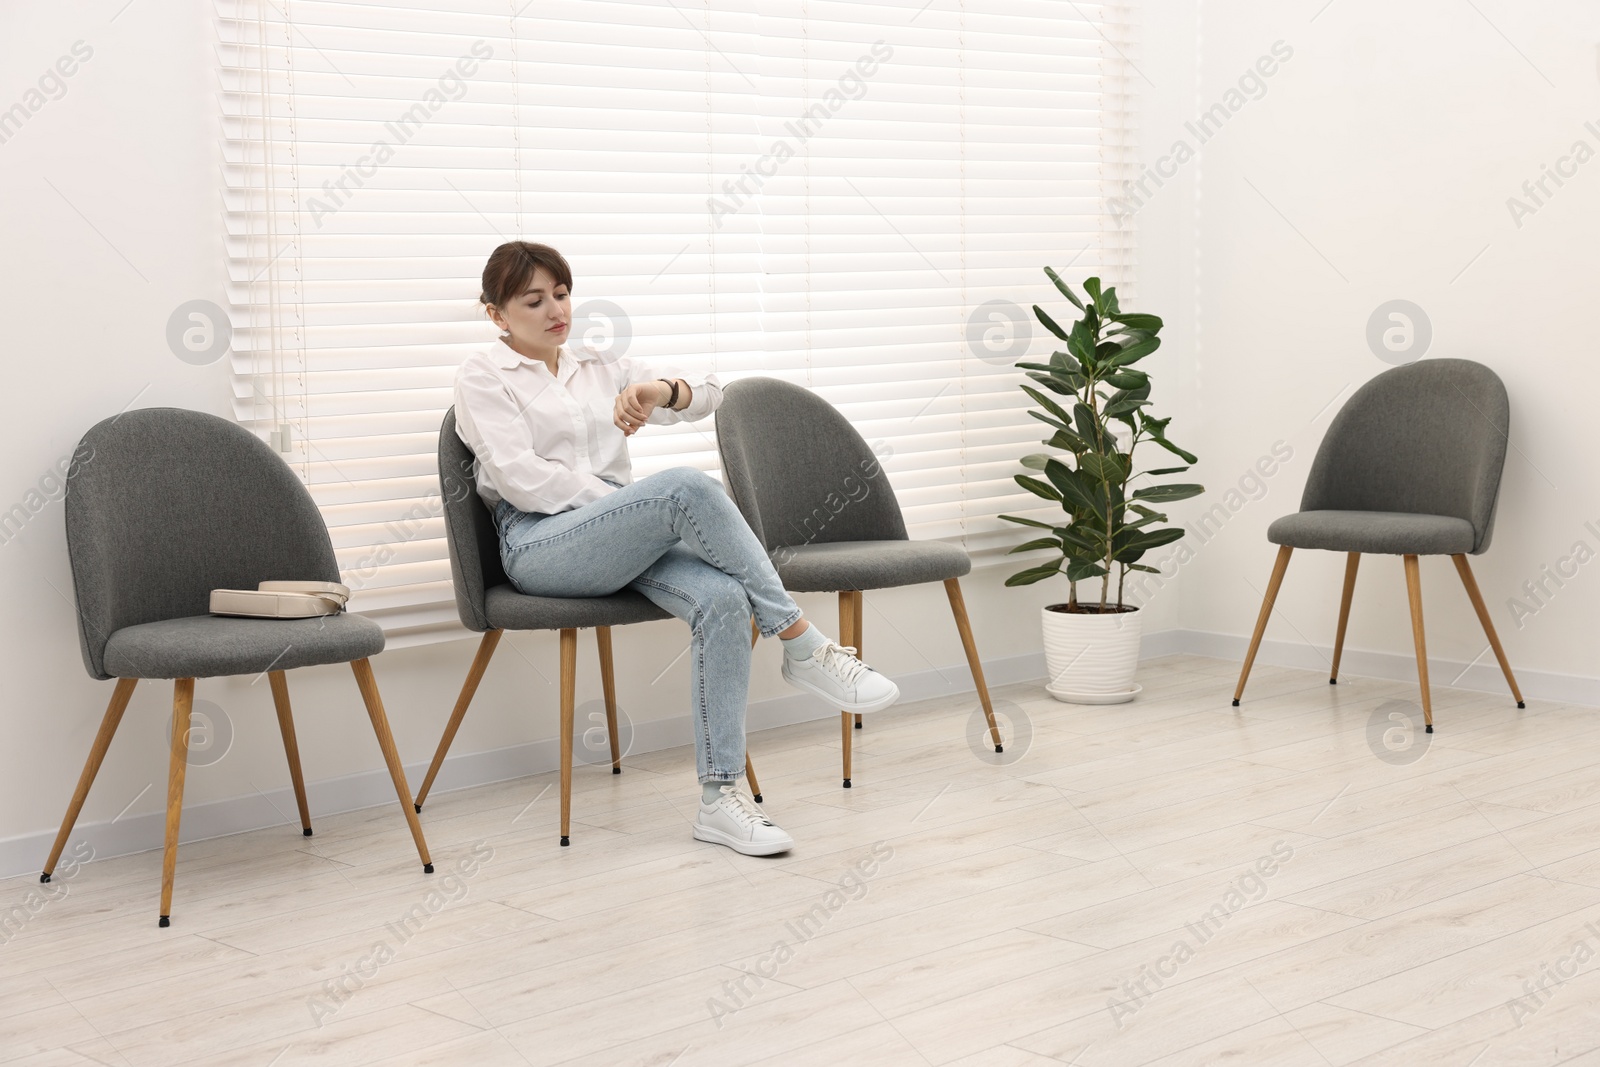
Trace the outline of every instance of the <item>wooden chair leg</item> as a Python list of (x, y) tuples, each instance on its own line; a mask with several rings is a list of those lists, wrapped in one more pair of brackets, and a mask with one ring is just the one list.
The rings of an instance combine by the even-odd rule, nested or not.
[(1292, 552), (1291, 546), (1280, 546), (1247, 654), (1242, 667), (1231, 706), (1239, 706), (1247, 680), (1261, 641)]
[(560, 845), (569, 846), (572, 767), (572, 751), (574, 730), (576, 654), (577, 631), (574, 627), (560, 630), (560, 706), (561, 792)]
[[(840, 645), (855, 646), (858, 638), (854, 632), (855, 613), (853, 599), (857, 594), (851, 591), (839, 591)], [(851, 712), (841, 710), (842, 764), (842, 788), (851, 788), (852, 756), (852, 736), (853, 716)]]
[(1465, 588), (1519, 708), (1525, 708), (1525, 703), (1515, 680), (1507, 657), (1504, 651), (1465, 555), (1456, 553), (1452, 557)]
[(1330, 684), (1337, 684), (1338, 673), (1360, 557), (1359, 552), (1350, 552), (1347, 556), (1347, 560), (1330, 675)]
[(433, 873), (434, 868), (411, 798), (405, 775), (369, 661), (364, 658), (352, 661), (351, 665), (405, 817), (426, 873)]
[(597, 642), (611, 753), (613, 762), (612, 774), (621, 774), (617, 716), (617, 708), (613, 668), (612, 630), (607, 626), (596, 627)]
[(746, 760), (746, 776), (752, 795), (752, 799), (759, 803), (763, 800), (761, 789), (754, 770), (752, 761), (747, 751)]
[(1434, 733), (1431, 709), (1431, 699), (1423, 619), (1419, 564), (1417, 555), (1404, 555), (1403, 559), (1413, 630), (1426, 733)]
[(169, 767), (169, 787), (167, 803), (160, 914), (158, 925), (164, 928), (170, 926), (170, 919), (187, 760), (189, 734), (195, 681), (192, 677), (174, 680), (173, 730), (170, 744)]
[[(858, 590), (852, 592), (853, 610), (852, 640), (846, 643), (857, 647), (857, 657), (864, 660), (864, 653), (863, 649), (864, 637), (863, 616), (864, 592)], [(854, 714), (854, 729), (862, 729), (862, 714), (858, 712)]]
[(50, 880), (122, 718), (138, 680), (133, 678), (118, 678), (98, 732), (39, 880), (47, 884)]
[(304, 836), (313, 836), (296, 734), (293, 723), (285, 671), (269, 671), (269, 681), (288, 763)]
[[(753, 763), (747, 751), (746, 760), (746, 776), (753, 799), (758, 803), (762, 802), (763, 798), (761, 789), (753, 768)], [(751, 644), (753, 649), (759, 639), (760, 634), (758, 625), (753, 617), (751, 623)]]
[(987, 721), (996, 753), (1003, 752), (1002, 738), (997, 724), (978, 653), (976, 649), (958, 578), (951, 578), (944, 582), (951, 608)]
[(463, 685), (432, 762), (413, 804), (413, 813), (419, 813), (456, 735), (462, 720), (504, 631), (499, 628), (485, 632)]

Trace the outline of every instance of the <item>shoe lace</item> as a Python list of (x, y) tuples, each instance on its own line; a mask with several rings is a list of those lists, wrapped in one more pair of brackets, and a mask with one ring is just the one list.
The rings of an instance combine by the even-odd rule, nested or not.
[(850, 646), (843, 646), (829, 639), (815, 654), (822, 668), (845, 684), (854, 684), (868, 668), (857, 657), (857, 648)]
[(773, 825), (766, 817), (764, 812), (754, 803), (753, 799), (731, 786), (723, 786), (721, 791), (725, 800), (728, 801), (727, 811), (740, 821), (747, 824), (754, 822), (769, 826)]

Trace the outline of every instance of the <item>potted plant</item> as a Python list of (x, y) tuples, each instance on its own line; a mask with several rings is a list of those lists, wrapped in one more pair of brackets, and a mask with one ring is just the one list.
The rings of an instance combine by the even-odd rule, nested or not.
[[(1202, 494), (1204, 486), (1188, 483), (1155, 484), (1141, 480), (1182, 473), (1198, 460), (1165, 437), (1169, 419), (1149, 415), (1150, 376), (1133, 365), (1159, 348), (1160, 317), (1121, 311), (1114, 287), (1102, 290), (1099, 277), (1084, 281), (1085, 302), (1048, 266), (1044, 273), (1082, 315), (1065, 331), (1040, 305), (1033, 309), (1042, 326), (1066, 344), (1047, 364), (1018, 362), (1032, 382), (1021, 387), (1040, 408), (1028, 412), (1055, 430), (1043, 443), (1058, 451), (1024, 456), (1021, 464), (1044, 475), (1017, 475), (1015, 480), (1028, 491), (1060, 505), (1065, 517), (1059, 525), (1006, 514), (1000, 518), (1047, 532), (1014, 548), (1013, 553), (1050, 549), (1057, 557), (1011, 575), (1006, 586), (1028, 585), (1060, 574), (1068, 580), (1068, 600), (1042, 608), (1045, 651), (1051, 695), (1073, 703), (1111, 703), (1131, 700), (1140, 689), (1133, 682), (1140, 641), (1139, 607), (1123, 602), (1124, 581), (1128, 570), (1153, 572), (1157, 569), (1139, 561), (1146, 553), (1183, 537), (1182, 527), (1158, 525), (1168, 520), (1155, 506)], [(1133, 461), (1137, 448), (1152, 441), (1184, 464), (1139, 471)], [(1078, 583), (1098, 581), (1081, 599)]]

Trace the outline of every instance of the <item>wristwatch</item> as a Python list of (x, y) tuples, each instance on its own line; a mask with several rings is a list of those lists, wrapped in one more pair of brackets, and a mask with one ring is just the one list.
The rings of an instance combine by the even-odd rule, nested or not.
[(669, 399), (666, 405), (669, 410), (676, 410), (676, 405), (679, 394), (679, 386), (677, 380), (659, 379), (657, 380), (669, 385), (670, 391)]

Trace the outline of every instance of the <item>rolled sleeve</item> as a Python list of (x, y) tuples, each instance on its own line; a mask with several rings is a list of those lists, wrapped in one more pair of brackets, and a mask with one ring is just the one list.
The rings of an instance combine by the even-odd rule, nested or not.
[(616, 491), (615, 487), (595, 475), (582, 473), (541, 457), (534, 451), (532, 432), (521, 409), (503, 384), (488, 370), (464, 368), (454, 384), (458, 435), (472, 450), (477, 460), (477, 484), (481, 496), (491, 503), (502, 498), (521, 511), (554, 514), (590, 503)]

